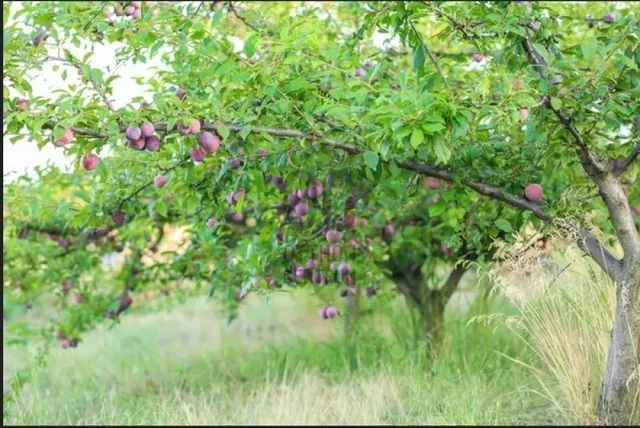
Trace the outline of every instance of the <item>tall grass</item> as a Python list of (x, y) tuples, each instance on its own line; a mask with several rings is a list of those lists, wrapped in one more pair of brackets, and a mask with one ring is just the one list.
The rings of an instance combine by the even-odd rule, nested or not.
[[(497, 335), (491, 329), (480, 326), (465, 327), (467, 318), (453, 310), (448, 315), (447, 329), (450, 334), (443, 352), (435, 362), (429, 363), (423, 359), (423, 353), (377, 327), (388, 322), (381, 318), (397, 316), (397, 324), (403, 321), (402, 306), (378, 304), (380, 315), (364, 319), (357, 336), (344, 340), (340, 322), (318, 320), (312, 303), (304, 300), (289, 308), (288, 301), (274, 302), (273, 309), (261, 314), (255, 311), (265, 305), (253, 305), (237, 322), (227, 326), (211, 309), (211, 304), (191, 303), (169, 314), (144, 314), (130, 317), (112, 330), (100, 329), (87, 336), (85, 342), (72, 351), (56, 349), (51, 356), (47, 368), (34, 378), (21, 397), (12, 397), (4, 403), (4, 424), (412, 424), (473, 424), (532, 423), (543, 415), (543, 402), (529, 391), (536, 383), (529, 371), (496, 354), (496, 349), (514, 359), (529, 361), (525, 351), (503, 328)], [(5, 362), (22, 357), (5, 354)], [(269, 327), (274, 323), (280, 326), (275, 331)]]
[[(515, 304), (519, 311), (517, 316), (502, 317), (495, 315), (475, 318), (476, 321), (499, 320), (512, 331), (535, 356), (531, 364), (514, 359), (514, 363), (527, 367), (534, 374), (540, 386), (536, 392), (548, 401), (554, 419), (571, 424), (596, 424), (595, 412), (610, 340), (610, 335), (615, 309), (615, 286), (603, 272), (575, 248), (569, 245), (555, 254), (563, 267), (555, 273), (540, 268), (538, 255), (532, 254), (513, 260), (499, 271), (486, 272), (495, 285), (495, 289)], [(629, 417), (629, 423), (640, 423), (637, 409)]]
[[(570, 249), (555, 255), (561, 266), (569, 266), (557, 276), (545, 272), (533, 259), (520, 259), (488, 273), (480, 282), (490, 279), (495, 294), (465, 306), (466, 313), (454, 304), (446, 309), (446, 340), (436, 361), (427, 361), (411, 327), (411, 315), (400, 300), (375, 298), (365, 300), (357, 334), (346, 341), (340, 320), (318, 320), (316, 301), (299, 294), (274, 296), (271, 306), (256, 297), (249, 299), (238, 320), (228, 325), (210, 302), (196, 300), (170, 312), (128, 314), (123, 323), (110, 330), (102, 327), (87, 335), (82, 345), (73, 350), (54, 350), (47, 367), (35, 376), (21, 396), (8, 396), (3, 405), (4, 424), (463, 424), (594, 424), (594, 412), (608, 345), (614, 305), (613, 285), (593, 266)], [(27, 355), (8, 349), (3, 354), (5, 372), (17, 367)]]

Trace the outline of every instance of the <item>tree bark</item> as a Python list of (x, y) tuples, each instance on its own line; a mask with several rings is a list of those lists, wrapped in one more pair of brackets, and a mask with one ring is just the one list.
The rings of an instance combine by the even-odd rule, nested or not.
[(624, 272), (616, 291), (616, 311), (604, 376), (597, 407), (597, 416), (599, 424), (616, 425), (631, 425), (640, 423), (640, 264), (637, 263)]
[(421, 316), (423, 323), (423, 336), (427, 346), (429, 356), (433, 357), (439, 352), (444, 338), (444, 312), (449, 298), (440, 290), (434, 290), (427, 294), (420, 308)]
[(356, 284), (349, 288), (349, 292), (346, 298), (346, 311), (347, 311), (345, 324), (345, 335), (347, 338), (350, 337), (355, 329), (356, 320), (359, 314), (359, 310), (360, 290), (358, 285)]
[[(598, 422), (602, 424), (630, 424), (633, 417), (637, 421), (640, 410), (640, 375), (638, 342), (640, 342), (640, 239), (630, 207), (619, 178), (623, 170), (627, 169), (637, 158), (638, 145), (624, 163), (624, 169), (610, 168), (607, 163), (592, 153), (587, 142), (574, 125), (572, 119), (551, 105), (550, 96), (545, 96), (544, 103), (554, 114), (571, 136), (573, 146), (584, 170), (591, 180), (597, 185), (599, 193), (608, 210), (609, 216), (624, 255), (620, 262), (605, 251), (592, 236), (582, 234), (577, 244), (616, 282), (616, 309), (610, 346), (596, 412)], [(531, 64), (544, 80), (546, 63), (526, 36), (522, 43)]]
[(418, 269), (394, 272), (392, 277), (399, 289), (420, 315), (421, 336), (426, 343), (429, 356), (435, 356), (444, 338), (444, 311), (449, 300), (457, 288), (463, 275), (468, 269), (459, 263), (450, 273), (444, 285), (439, 289), (431, 289)]

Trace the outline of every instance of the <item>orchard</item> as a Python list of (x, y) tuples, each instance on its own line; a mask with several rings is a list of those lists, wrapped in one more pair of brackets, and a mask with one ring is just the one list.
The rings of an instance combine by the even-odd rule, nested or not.
[[(301, 2), (63, 2), (3, 3), (3, 144), (26, 144), (35, 152), (49, 145), (75, 161), (69, 171), (52, 165), (3, 185), (3, 295), (31, 311), (43, 295), (55, 298), (59, 312), (43, 332), (22, 333), (24, 341), (48, 341), (72, 353), (83, 346), (83, 336), (102, 323), (124, 323), (145, 291), (190, 282), (192, 295), (207, 295), (233, 314), (249, 294), (267, 295), (295, 288), (309, 288), (317, 301), (317, 317), (353, 333), (363, 318), (362, 300), (398, 295), (419, 318), (418, 333), (430, 358), (436, 358), (443, 344), (445, 307), (472, 266), (500, 264), (507, 250), (523, 252), (555, 233), (568, 237), (609, 279), (617, 297), (613, 325), (594, 415), (600, 423), (625, 424), (640, 405), (640, 162), (640, 29), (638, 8), (615, 8), (615, 2), (565, 4), (558, 2), (317, 2), (303, 7)], [(119, 67), (153, 60), (163, 65), (134, 79), (148, 94), (116, 105), (113, 94), (120, 81)], [(33, 80), (47, 64), (66, 81), (73, 71), (79, 79), (45, 96), (33, 96)], [(166, 235), (178, 228), (188, 236), (188, 245), (178, 251), (161, 250)], [(115, 50), (117, 66), (96, 69), (91, 62), (107, 46)], [(113, 269), (103, 268), (104, 255), (124, 253), (124, 263)], [(85, 56), (75, 55), (70, 47), (88, 46)], [(374, 43), (374, 35), (382, 35), (385, 43)]]

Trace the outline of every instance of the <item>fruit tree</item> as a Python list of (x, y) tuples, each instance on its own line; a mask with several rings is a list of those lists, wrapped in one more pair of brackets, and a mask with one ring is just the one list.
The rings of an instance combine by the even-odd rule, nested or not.
[[(285, 286), (310, 286), (318, 294), (321, 318), (354, 317), (360, 295), (375, 298), (381, 284), (392, 283), (422, 315), (425, 336), (437, 343), (444, 307), (471, 261), (491, 262), (498, 242), (509, 245), (527, 227), (566, 233), (610, 278), (616, 288), (617, 308), (597, 412), (601, 420), (620, 424), (637, 404), (640, 337), (640, 188), (637, 184), (640, 125), (640, 29), (637, 10), (630, 3), (488, 2), (86, 2), (3, 3), (3, 122), (5, 143), (51, 145), (76, 160), (71, 171), (49, 166), (3, 186), (3, 293), (30, 306), (38, 295), (52, 295), (61, 302), (61, 314), (52, 327), (62, 347), (78, 347), (82, 333), (104, 319), (119, 320), (144, 289), (185, 281), (234, 308), (248, 292), (266, 292)], [(134, 81), (149, 94), (118, 105), (113, 95), (121, 65), (160, 62)], [(43, 96), (33, 94), (32, 84), (46, 63), (69, 84)], [(173, 251), (159, 251), (169, 230), (181, 230), (188, 243)], [(92, 61), (107, 47), (116, 53), (117, 66), (103, 70)], [(118, 250), (126, 256), (123, 265), (105, 272), (103, 256)]]

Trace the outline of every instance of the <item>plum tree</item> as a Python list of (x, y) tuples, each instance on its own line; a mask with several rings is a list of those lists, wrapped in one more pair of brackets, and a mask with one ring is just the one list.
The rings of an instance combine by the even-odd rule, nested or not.
[[(254, 29), (236, 15), (188, 3), (155, 3), (153, 15), (130, 3), (127, 19), (102, 18), (99, 2), (25, 2), (16, 22), (8, 1), (3, 49), (5, 139), (17, 144), (26, 134), (41, 147), (51, 141), (93, 174), (47, 167), (36, 172), (37, 180), (21, 178), (4, 186), (5, 287), (27, 301), (67, 278), (102, 279), (101, 256), (120, 250), (126, 260), (113, 276), (113, 284), (86, 297), (87, 304), (65, 308), (57, 327), (75, 338), (105, 318), (119, 319), (121, 296), (132, 298), (158, 280), (166, 286), (186, 277), (205, 289), (233, 310), (250, 290), (311, 286), (329, 304), (339, 288), (346, 299), (339, 304), (347, 324), (355, 321), (360, 290), (382, 280), (391, 284), (422, 315), (424, 338), (440, 335), (444, 307), (466, 270), (465, 262), (492, 262), (494, 241), (511, 244), (529, 229), (555, 228), (566, 233), (614, 282), (618, 301), (609, 355), (597, 411), (602, 421), (622, 423), (633, 408), (635, 341), (640, 335), (640, 240), (632, 206), (638, 206), (638, 126), (638, 78), (635, 27), (639, 13), (632, 8), (618, 9), (611, 25), (593, 24), (583, 18), (608, 14), (607, 4), (504, 2), (337, 2), (326, 5), (337, 21), (309, 13), (293, 16), (288, 2), (243, 4), (262, 22)], [(93, 46), (86, 56), (73, 54), (66, 46), (80, 39), (94, 40), (94, 30), (104, 33), (102, 43), (112, 43), (118, 62), (158, 60), (167, 67), (136, 79), (151, 96), (114, 107), (111, 97), (122, 78), (113, 70), (100, 70), (88, 59), (102, 48)], [(62, 74), (71, 66), (80, 76), (73, 89), (36, 95), (29, 81), (44, 62), (57, 62)], [(184, 254), (140, 268), (145, 251), (159, 245), (166, 228), (187, 229), (189, 245)], [(371, 35), (377, 30), (397, 37), (410, 55), (377, 47)], [(30, 263), (29, 252), (55, 255), (56, 264)], [(156, 174), (171, 175), (171, 188), (159, 191), (153, 187)], [(318, 265), (297, 279), (297, 268), (312, 258)], [(224, 203), (225, 197), (243, 187), (247, 192), (233, 204)], [(523, 190), (532, 182), (540, 186), (540, 197), (530, 197)], [(228, 42), (229, 35), (246, 42), (240, 53)], [(145, 151), (135, 152), (121, 140), (123, 134), (138, 148), (143, 140)], [(51, 244), (48, 232), (68, 243), (67, 249)], [(340, 22), (358, 22), (356, 31), (346, 33)], [(38, 43), (22, 24), (41, 30)], [(15, 101), (22, 98), (32, 100), (25, 112)], [(84, 233), (106, 227), (105, 237)], [(339, 264), (348, 262), (349, 274), (341, 275)], [(221, 269), (225, 260), (233, 260), (233, 269)], [(79, 318), (69, 315), (80, 310), (92, 311)], [(306, 206), (303, 222), (296, 207)], [(141, 128), (152, 124), (152, 136)], [(96, 165), (84, 166), (89, 155)], [(209, 230), (211, 217), (220, 220)]]

